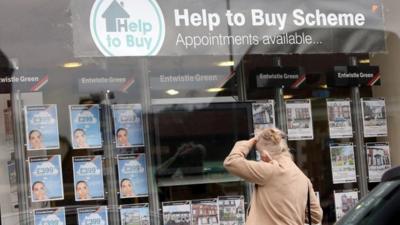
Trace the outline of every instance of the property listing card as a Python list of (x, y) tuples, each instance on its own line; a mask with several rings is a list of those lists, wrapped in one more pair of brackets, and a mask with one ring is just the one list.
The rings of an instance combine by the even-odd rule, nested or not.
[(74, 186), (75, 196), (75, 200), (78, 201), (94, 200), (99, 199), (104, 199), (104, 186), (103, 175), (102, 156), (97, 155), (95, 156), (87, 156), (73, 157)]
[(218, 201), (217, 197), (212, 199), (192, 200), (192, 224), (201, 225), (219, 225), (218, 206)]
[(327, 107), (328, 121), (330, 138), (353, 138), (352, 120), (351, 116), (350, 99), (326, 99)]
[(387, 124), (386, 109), (385, 102), (384, 98), (361, 98), (362, 109), (364, 137), (370, 137), (387, 136)]
[(238, 225), (244, 225), (245, 223), (245, 216), (244, 201), (244, 197), (242, 196), (219, 196), (218, 199), (219, 213), (220, 225), (229, 225), (233, 224)]
[(148, 188), (146, 166), (146, 159), (145, 154), (123, 154), (123, 155), (117, 155), (118, 172), (120, 191), (120, 198), (124, 198), (143, 197), (148, 196)]
[(310, 99), (294, 99), (292, 100), (286, 100), (286, 115), (287, 119), (288, 139), (291, 140), (313, 140), (313, 127), (312, 118), (311, 103)]
[(102, 225), (108, 225), (108, 211), (106, 206), (100, 206), (96, 207), (80, 208), (77, 209), (78, 219), (78, 224), (81, 225), (93, 225), (97, 224)]
[(390, 151), (388, 143), (366, 143), (366, 149), (368, 166), (369, 182), (380, 182), (383, 174), (391, 167)]
[(191, 202), (189, 201), (176, 201), (172, 202), (164, 202), (162, 203), (163, 215), (163, 224), (172, 224), (187, 225), (191, 225)]
[(102, 148), (102, 138), (100, 126), (100, 107), (96, 103), (91, 105), (70, 105), (69, 108), (70, 117), (71, 133), (71, 137), (73, 148), (74, 149)]
[(275, 127), (275, 117), (274, 104), (274, 100), (268, 100), (265, 102), (260, 102), (252, 103), (252, 107), (253, 121), (255, 131), (253, 132), (256, 134), (260, 131), (265, 128), (271, 128)]
[(121, 224), (125, 224), (128, 225), (132, 224), (145, 225), (150, 225), (149, 207), (149, 203), (142, 203), (144, 204), (140, 204), (122, 205), (120, 207), (120, 214)]
[(143, 146), (144, 144), (143, 126), (142, 117), (142, 106), (139, 104), (117, 104), (112, 106), (114, 122), (116, 145), (117, 148), (123, 148), (139, 146)]
[(331, 163), (332, 171), (333, 184), (343, 183), (347, 183), (356, 182), (356, 177), (355, 160), (353, 144), (349, 143), (350, 144), (330, 144), (330, 148)]
[(29, 165), (28, 163), (29, 168), (30, 184), (31, 196), (32, 202), (38, 202), (56, 200), (60, 200), (64, 199), (63, 186), (62, 172), (61, 165), (61, 155), (54, 155), (52, 156), (47, 156), (29, 157), (28, 159)]
[(358, 192), (356, 191), (345, 191), (341, 192), (334, 192), (335, 211), (336, 213), (336, 220), (338, 220), (341, 218), (349, 211), (355, 206), (358, 201)]
[(66, 225), (65, 214), (65, 208), (63, 207), (57, 207), (59, 208), (54, 208), (40, 209), (34, 210), (34, 225)]
[(57, 116), (57, 107), (54, 103), (49, 105), (25, 106), (25, 128), (26, 136), (27, 150), (39, 150), (54, 149), (58, 149), (60, 145), (59, 142), (58, 117)]

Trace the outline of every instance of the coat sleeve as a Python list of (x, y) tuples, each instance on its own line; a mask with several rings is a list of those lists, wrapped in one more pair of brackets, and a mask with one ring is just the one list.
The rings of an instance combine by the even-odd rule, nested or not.
[[(309, 185), (310, 197), (310, 202), (311, 216), (312, 224), (320, 224), (322, 223), (323, 211), (321, 207), (318, 199), (315, 193), (311, 182), (309, 180), (308, 183), (309, 182), (308, 187)], [(308, 210), (306, 207), (306, 215), (308, 215)]]
[(242, 178), (247, 181), (253, 183), (257, 184), (262, 185), (266, 184), (267, 182), (273, 174), (275, 170), (279, 166), (277, 161), (273, 160), (271, 162), (257, 161), (247, 160), (246, 157), (251, 147), (247, 145), (246, 141), (240, 141), (236, 143), (231, 152), (226, 158), (224, 162), (224, 167), (232, 174)]

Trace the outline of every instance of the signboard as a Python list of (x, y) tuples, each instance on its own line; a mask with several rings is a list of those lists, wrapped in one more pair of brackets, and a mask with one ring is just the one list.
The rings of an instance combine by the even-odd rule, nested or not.
[(382, 6), (379, 0), (356, 0), (348, 1), (344, 4), (339, 4), (334, 0), (308, 0), (276, 1), (253, 0), (249, 1), (235, 0), (230, 0), (228, 5), (225, 1), (213, 0), (203, 1), (183, 0), (145, 0), (127, 1), (105, 0), (91, 0), (85, 1), (73, 0), (71, 8), (75, 55), (80, 57), (87, 56), (162, 56), (185, 55), (233, 55), (256, 54), (351, 53), (381, 52), (385, 50), (384, 29), (383, 23)]
[(340, 87), (359, 86), (373, 86), (381, 84), (380, 79), (380, 74), (378, 66), (335, 66), (333, 74), (329, 75), (327, 79), (328, 86)]
[(272, 88), (276, 87), (283, 88), (291, 88), (293, 89), (301, 87), (306, 82), (306, 76), (302, 68), (296, 67), (269, 67), (267, 68), (260, 68), (255, 70), (250, 73), (251, 81), (250, 85), (257, 88)]
[(0, 93), (10, 93), (11, 90), (19, 90), (23, 92), (31, 92), (42, 91), (47, 85), (49, 81), (49, 77), (45, 71), (35, 70), (17, 70), (12, 74), (0, 74)]

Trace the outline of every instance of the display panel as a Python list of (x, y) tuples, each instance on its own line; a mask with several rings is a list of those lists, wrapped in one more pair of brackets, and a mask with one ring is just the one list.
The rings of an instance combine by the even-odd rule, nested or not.
[(163, 221), (165, 225), (174, 224), (187, 225), (191, 225), (191, 202), (189, 201), (175, 201), (173, 202), (164, 202), (162, 203), (163, 215)]
[(146, 159), (145, 154), (133, 154), (129, 155), (117, 155), (118, 163), (118, 172), (119, 182), (120, 198), (124, 198), (143, 197), (148, 196), (147, 172)]
[(366, 143), (366, 150), (367, 156), (368, 170), (369, 182), (380, 182), (383, 174), (387, 170), (392, 167), (391, 166), (390, 151), (388, 143)]
[(347, 183), (356, 182), (356, 175), (355, 162), (354, 149), (352, 143), (346, 144), (331, 144), (330, 147), (332, 174), (333, 184), (343, 183)]
[(117, 104), (112, 106), (113, 112), (116, 146), (118, 148), (127, 148), (135, 146), (143, 146), (144, 144), (143, 128), (142, 117), (142, 106), (139, 104)]
[(78, 219), (78, 224), (80, 225), (99, 224), (104, 225), (108, 225), (108, 211), (106, 206), (100, 206), (98, 207), (79, 208), (77, 209)]
[(330, 138), (349, 138), (353, 137), (353, 133), (351, 116), (350, 101), (349, 99), (326, 99), (327, 106), (328, 122), (329, 128), (329, 132)]
[(38, 202), (54, 200), (60, 200), (64, 199), (63, 181), (62, 177), (61, 162), (61, 155), (55, 155), (53, 156), (44, 156), (32, 157), (28, 158), (29, 166), (30, 183), (31, 191), (31, 196), (32, 202)]
[(50, 105), (32, 106), (25, 106), (25, 122), (27, 145), (27, 149), (30, 150), (58, 149), (60, 144), (59, 143), (58, 119), (57, 116), (57, 107), (54, 103)]
[(362, 98), (361, 101), (362, 107), (363, 127), (364, 133), (364, 137), (370, 137), (387, 136), (387, 127), (386, 110), (386, 106), (384, 98)]
[(96, 104), (91, 105), (70, 105), (69, 107), (71, 128), (71, 141), (74, 149), (100, 148), (102, 147), (102, 140), (100, 126), (100, 107)]
[(104, 199), (104, 186), (103, 175), (102, 156), (83, 156), (81, 157), (73, 157), (74, 184), (75, 197), (75, 201), (83, 201), (100, 199)]
[(252, 103), (253, 120), (254, 128), (254, 133), (256, 134), (263, 129), (267, 128), (271, 128), (275, 127), (275, 115), (274, 104), (274, 100), (268, 100), (265, 102), (260, 102)]
[[(253, 130), (252, 125), (252, 112), (251, 103), (238, 103), (186, 104), (168, 106), (162, 105), (157, 105), (153, 106), (153, 116), (155, 135), (155, 142), (158, 148), (155, 158), (156, 162), (157, 174), (158, 178), (191, 177), (195, 179), (224, 177), (229, 176), (223, 167), (223, 161), (230, 151), (236, 141), (241, 140), (248, 139)], [(197, 180), (196, 182), (205, 182)]]
[(344, 191), (342, 192), (335, 192), (334, 195), (335, 208), (336, 216), (336, 220), (338, 220), (342, 217), (349, 211), (353, 208), (358, 201), (358, 192), (356, 191)]
[(214, 199), (213, 199), (192, 200), (192, 208), (191, 206), (192, 214), (192, 224), (201, 225), (219, 225), (218, 206), (218, 199), (216, 198)]
[(39, 209), (34, 211), (34, 225), (64, 225), (66, 224), (65, 217), (65, 209), (64, 207), (60, 207), (58, 208)]
[(310, 99), (295, 99), (291, 100), (286, 100), (286, 108), (287, 126), (288, 140), (311, 140), (314, 138), (313, 131), (313, 125), (311, 107), (311, 103)]
[(241, 225), (245, 224), (245, 218), (244, 201), (244, 197), (242, 196), (219, 196), (218, 199), (220, 222), (221, 225), (227, 225), (234, 224)]
[(149, 210), (149, 205), (148, 203), (144, 203), (142, 204), (122, 205), (120, 208), (120, 210), (121, 224), (126, 225), (149, 225), (150, 223)]

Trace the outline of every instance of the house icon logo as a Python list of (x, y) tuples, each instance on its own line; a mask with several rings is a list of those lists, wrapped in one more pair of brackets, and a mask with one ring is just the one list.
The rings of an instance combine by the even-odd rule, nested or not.
[(165, 24), (163, 15), (159, 6), (155, 0), (96, 0), (92, 7), (90, 18), (90, 28), (92, 37), (97, 47), (104, 55), (109, 57), (116, 56), (150, 56), (157, 55), (163, 44), (165, 36)]

